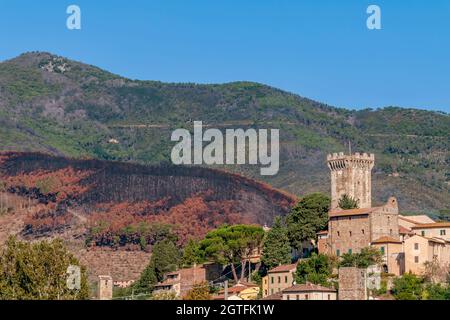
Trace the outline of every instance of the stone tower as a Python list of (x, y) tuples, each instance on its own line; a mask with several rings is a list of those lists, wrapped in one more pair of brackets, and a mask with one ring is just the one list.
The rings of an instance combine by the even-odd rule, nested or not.
[(113, 281), (111, 276), (105, 275), (101, 275), (97, 277), (99, 278), (98, 286), (98, 296), (99, 300), (111, 300), (113, 296)]
[(336, 153), (327, 156), (327, 162), (331, 172), (331, 197), (332, 201), (331, 206), (331, 210), (337, 209), (339, 199), (345, 194), (355, 199), (359, 200), (359, 208), (371, 208), (371, 172), (374, 165), (375, 158), (373, 154), (363, 154), (357, 153), (350, 155), (345, 155), (342, 152), (338, 154)]

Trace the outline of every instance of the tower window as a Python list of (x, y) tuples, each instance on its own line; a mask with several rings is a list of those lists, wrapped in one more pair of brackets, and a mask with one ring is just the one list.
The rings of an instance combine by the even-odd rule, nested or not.
[(425, 236), (425, 231), (421, 231), (421, 235), (424, 236)]
[(419, 256), (415, 256), (414, 259), (415, 263), (419, 263)]
[(362, 234), (365, 234), (365, 230), (363, 228), (362, 230)]
[(350, 238), (352, 235), (352, 231), (349, 231)]
[(414, 249), (417, 250), (419, 250), (419, 243), (415, 243), (414, 245)]
[(440, 234), (441, 236), (445, 236), (446, 234), (446, 230), (440, 230)]

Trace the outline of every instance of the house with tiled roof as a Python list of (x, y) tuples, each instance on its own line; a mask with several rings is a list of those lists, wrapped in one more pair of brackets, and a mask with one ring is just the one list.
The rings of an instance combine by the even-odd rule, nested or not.
[(262, 280), (262, 286), (263, 292), (262, 296), (264, 297), (278, 293), (289, 287), (293, 285), (295, 279), (295, 275), (297, 264), (291, 264), (281, 265), (269, 270), (267, 275)]
[(282, 300), (337, 300), (337, 290), (335, 289), (309, 283), (304, 284), (297, 284), (283, 290), (282, 293)]
[(253, 283), (245, 282), (240, 282), (235, 285), (226, 289), (223, 289), (218, 292), (219, 293), (212, 298), (215, 300), (225, 300), (225, 291), (227, 291), (228, 300), (256, 300), (260, 291), (259, 285)]
[[(450, 239), (445, 239), (438, 237), (425, 237), (417, 234), (404, 241), (405, 259), (405, 272), (411, 272), (417, 274), (422, 274), (425, 270), (425, 263), (433, 261), (442, 266), (450, 267)], [(442, 280), (445, 280), (446, 274), (441, 275)]]

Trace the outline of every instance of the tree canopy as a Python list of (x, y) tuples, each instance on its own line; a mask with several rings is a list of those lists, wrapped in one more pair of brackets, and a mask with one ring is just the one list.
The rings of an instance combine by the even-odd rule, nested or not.
[(358, 200), (353, 198), (346, 194), (345, 194), (339, 199), (338, 204), (339, 208), (343, 209), (344, 210), (355, 209), (359, 207), (359, 202)]
[(241, 279), (243, 279), (245, 272), (245, 267), (248, 260), (254, 250), (260, 248), (264, 236), (264, 232), (262, 228), (258, 226), (248, 225), (234, 225), (232, 226), (224, 226), (214, 230), (210, 231), (200, 243), (200, 248), (203, 252), (204, 256), (224, 265), (230, 265), (232, 270), (233, 275), (235, 282), (239, 281), (236, 271), (235, 264), (240, 262), (242, 267), (241, 272)]
[(296, 273), (296, 283), (303, 284), (308, 282), (325, 286), (329, 285), (328, 279), (331, 275), (333, 270), (333, 260), (329, 256), (322, 254), (313, 254), (310, 258), (302, 260), (298, 263)]
[(203, 283), (198, 283), (194, 285), (192, 289), (188, 292), (184, 298), (184, 300), (210, 300), (211, 296), (208, 283), (206, 282), (201, 282)]
[(180, 260), (180, 252), (174, 243), (169, 240), (164, 240), (155, 244), (152, 249), (152, 255), (149, 263), (142, 273), (138, 281), (134, 282), (133, 288), (136, 294), (152, 292), (156, 283), (162, 281), (165, 273), (175, 271), (178, 267)]
[(183, 267), (190, 267), (194, 265), (195, 264), (199, 264), (205, 261), (203, 257), (200, 248), (200, 242), (192, 239), (189, 239), (189, 240), (183, 249), (182, 263), (181, 263)]
[(291, 211), (288, 215), (286, 221), (288, 232), (288, 236), (292, 247), (298, 249), (302, 249), (302, 242), (308, 240), (315, 239), (317, 232), (325, 229), (328, 222), (328, 213), (331, 201), (329, 197), (320, 193), (313, 193), (302, 198), (296, 206)]
[(392, 292), (394, 296), (397, 300), (421, 300), (423, 293), (423, 279), (411, 273), (406, 273), (401, 277), (394, 279), (393, 285)]
[[(72, 254), (66, 249), (61, 240), (43, 241), (32, 243), (19, 241), (14, 237), (10, 237), (7, 241), (3, 250), (0, 256), (0, 299), (9, 300), (62, 300), (89, 299), (89, 291), (86, 270)], [(68, 270), (69, 266), (80, 267), (80, 275), (79, 288), (70, 288), (67, 283), (69, 278)]]
[(362, 248), (360, 253), (347, 253), (342, 255), (342, 259), (340, 263), (340, 267), (351, 267), (366, 268), (372, 265), (377, 265), (381, 263), (382, 259), (382, 255), (381, 251), (376, 248), (372, 247)]
[(282, 264), (287, 264), (291, 262), (291, 249), (288, 235), (288, 231), (281, 218), (276, 216), (272, 229), (266, 233), (264, 240), (263, 250), (262, 261), (267, 268), (270, 269)]

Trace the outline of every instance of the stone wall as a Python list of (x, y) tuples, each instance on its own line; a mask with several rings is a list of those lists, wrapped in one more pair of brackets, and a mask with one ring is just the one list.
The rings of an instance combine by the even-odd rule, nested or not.
[(382, 237), (388, 236), (396, 239), (400, 238), (399, 234), (398, 213), (398, 206), (396, 198), (391, 197), (385, 205), (376, 209), (370, 213), (371, 221), (371, 241), (374, 241)]
[(353, 216), (331, 217), (329, 223), (329, 234), (328, 242), (330, 250), (330, 253), (337, 255), (338, 249), (340, 254), (348, 253), (351, 248), (352, 253), (357, 253), (363, 248), (370, 246), (370, 221), (368, 215), (356, 215), (358, 216)]
[(83, 249), (74, 253), (80, 261), (80, 263), (87, 267), (88, 271), (89, 280), (93, 282), (97, 281), (99, 275), (108, 275), (112, 277), (114, 282), (128, 282), (137, 280), (142, 272), (149, 263), (151, 254), (141, 251), (129, 251), (106, 249), (96, 249), (90, 250)]
[(367, 272), (365, 269), (361, 269), (352, 267), (339, 268), (339, 285), (338, 300), (367, 300)]

